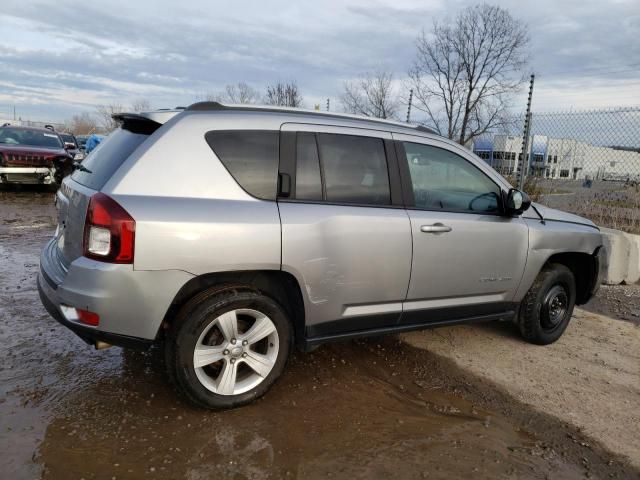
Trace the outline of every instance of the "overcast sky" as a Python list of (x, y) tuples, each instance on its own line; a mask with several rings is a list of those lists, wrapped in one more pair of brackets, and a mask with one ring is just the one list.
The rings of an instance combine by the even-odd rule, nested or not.
[[(407, 72), (415, 53), (414, 40), (422, 28), (429, 29), (434, 18), (444, 18), (475, 2), (439, 0), (258, 1), (163, 1), (139, 0), (90, 2), (71, 0), (45, 1), (3, 0), (0, 15), (0, 118), (11, 117), (14, 104), (19, 117), (39, 120), (60, 121), (82, 111), (91, 111), (96, 105), (117, 102), (125, 105), (138, 98), (148, 99), (155, 108), (189, 104), (206, 94), (222, 90), (225, 84), (244, 81), (261, 90), (270, 82), (295, 79), (309, 108), (330, 98), (336, 104), (344, 81), (375, 69), (392, 70), (399, 81)], [(528, 24), (531, 36), (531, 71), (536, 72), (534, 110), (576, 109), (640, 104), (640, 0), (538, 0), (534, 2), (494, 1)]]

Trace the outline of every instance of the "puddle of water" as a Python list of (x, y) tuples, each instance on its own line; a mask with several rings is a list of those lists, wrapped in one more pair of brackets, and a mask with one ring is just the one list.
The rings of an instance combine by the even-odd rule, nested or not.
[(325, 478), (329, 475), (340, 478), (419, 478), (423, 475), (453, 477), (469, 474), (490, 477), (518, 474), (529, 477), (553, 470), (569, 477), (582, 475), (577, 466), (558, 464), (552, 451), (546, 452), (528, 434), (521, 432), (502, 417), (476, 408), (462, 399), (439, 393), (427, 378), (413, 372), (412, 362), (401, 346), (365, 342), (328, 347), (313, 354), (295, 356), (282, 380), (263, 400), (242, 409), (222, 412), (207, 412), (184, 405), (166, 385), (159, 352), (146, 355), (125, 351), (120, 368), (100, 369), (100, 365), (88, 366), (99, 371), (74, 371), (83, 381), (76, 380), (64, 395), (54, 395), (59, 403), (53, 408), (36, 461), (43, 466), (43, 478), (61, 478), (66, 475), (87, 478), (136, 477), (152, 473), (158, 478)]

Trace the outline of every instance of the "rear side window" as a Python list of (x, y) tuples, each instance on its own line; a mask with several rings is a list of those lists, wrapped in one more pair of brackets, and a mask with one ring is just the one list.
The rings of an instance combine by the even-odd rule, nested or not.
[(296, 157), (296, 199), (303, 200), (310, 200), (319, 201), (323, 199), (320, 166), (315, 136), (313, 133), (297, 132)]
[(149, 135), (141, 133), (134, 133), (126, 129), (119, 128), (113, 132), (106, 138), (93, 150), (89, 154), (82, 162), (82, 166), (88, 171), (75, 170), (70, 178), (85, 186), (95, 190), (100, 190), (122, 164), (149, 136)]
[(255, 197), (268, 200), (275, 200), (276, 196), (279, 155), (279, 132), (275, 131), (210, 131), (205, 136), (206, 141), (230, 173), (243, 189)]
[(326, 197), (327, 202), (381, 205), (390, 205), (390, 188), (386, 157), (383, 140), (379, 138), (347, 135), (318, 133), (317, 137), (320, 159), (323, 169)]

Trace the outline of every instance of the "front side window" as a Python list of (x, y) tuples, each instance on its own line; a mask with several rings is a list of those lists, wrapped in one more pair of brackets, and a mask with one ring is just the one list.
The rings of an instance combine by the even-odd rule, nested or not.
[(324, 175), (325, 197), (327, 202), (372, 205), (390, 205), (390, 188), (386, 157), (383, 140), (378, 138), (348, 135), (318, 133), (317, 140), (320, 160)]
[(471, 163), (462, 157), (445, 149), (411, 142), (403, 142), (409, 169), (415, 201), (415, 207), (430, 210), (437, 210), (476, 213), (495, 213), (499, 211), (501, 188)]
[(205, 136), (206, 141), (230, 173), (242, 188), (250, 194), (258, 198), (269, 200), (274, 200), (276, 196), (279, 155), (279, 131), (239, 131), (210, 131)]

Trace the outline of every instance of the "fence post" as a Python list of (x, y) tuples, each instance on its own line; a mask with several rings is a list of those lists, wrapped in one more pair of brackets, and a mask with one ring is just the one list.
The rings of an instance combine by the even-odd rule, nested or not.
[(409, 123), (410, 121), (410, 116), (412, 104), (413, 90), (414, 89), (410, 89), (410, 94), (408, 102), (408, 108), (407, 112), (406, 123)]
[(530, 84), (525, 119), (523, 137), (521, 157), (518, 163), (518, 188), (522, 191), (524, 184), (524, 179), (526, 175), (525, 160), (528, 166), (530, 163), (530, 159), (527, 154), (529, 141), (531, 121), (531, 109), (532, 95), (535, 75), (532, 73), (530, 80)]

